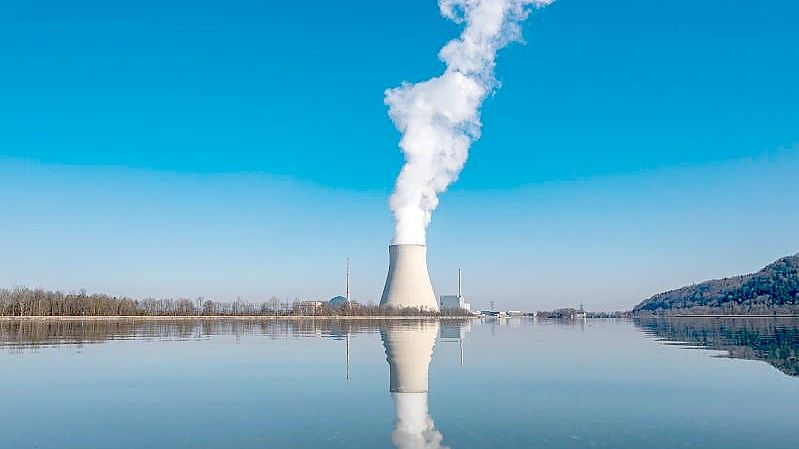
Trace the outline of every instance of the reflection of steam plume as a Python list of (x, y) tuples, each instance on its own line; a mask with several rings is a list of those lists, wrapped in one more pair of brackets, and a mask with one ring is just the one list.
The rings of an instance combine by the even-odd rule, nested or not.
[(392, 440), (397, 449), (428, 449), (447, 448), (442, 443), (443, 437), (441, 433), (435, 429), (433, 420), (428, 413), (427, 393), (392, 393), (394, 401), (397, 419), (394, 432), (392, 434)]
[(415, 84), (406, 83), (385, 93), (385, 102), (389, 107), (389, 115), (402, 136), (400, 145), (405, 157), (405, 164), (398, 177), (389, 203), (395, 219), (394, 244), (425, 244), (425, 230), (438, 203), (438, 194), (444, 191), (458, 176), (466, 161), (471, 142), (479, 137), (481, 127), (479, 109), (483, 101), (497, 85), (493, 72), (497, 50), (519, 38), (519, 22), (526, 18), (530, 6), (540, 7), (551, 3), (555, 0), (438, 0), (442, 15), (458, 23), (465, 22), (465, 27), (460, 37), (450, 41), (439, 51), (439, 58), (447, 65), (443, 75)]
[(433, 421), (428, 412), (428, 371), (439, 326), (438, 322), (420, 322), (410, 324), (406, 323), (384, 327), (381, 332), (386, 353), (390, 368), (390, 389), (395, 406), (396, 416), (395, 428), (392, 434), (392, 440), (397, 449), (431, 449), (444, 448), (441, 443), (443, 439), (442, 434), (435, 429)]

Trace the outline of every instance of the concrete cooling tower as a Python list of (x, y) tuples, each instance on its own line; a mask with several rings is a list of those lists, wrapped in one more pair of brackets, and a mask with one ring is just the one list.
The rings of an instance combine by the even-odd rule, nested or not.
[(381, 306), (401, 307), (414, 307), (432, 311), (438, 311), (438, 305), (427, 270), (426, 251), (426, 246), (417, 244), (400, 244), (389, 246), (389, 268), (386, 282), (380, 303)]

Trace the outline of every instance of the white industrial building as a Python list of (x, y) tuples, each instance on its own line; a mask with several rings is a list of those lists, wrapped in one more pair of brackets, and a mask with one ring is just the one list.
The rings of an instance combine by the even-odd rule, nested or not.
[(440, 296), (439, 300), (440, 309), (462, 309), (470, 312), (470, 304), (466, 302), (462, 294), (462, 270), (458, 269), (458, 295), (444, 295)]
[(463, 309), (470, 312), (470, 304), (466, 302), (462, 296), (458, 295), (441, 295), (440, 298), (440, 309)]

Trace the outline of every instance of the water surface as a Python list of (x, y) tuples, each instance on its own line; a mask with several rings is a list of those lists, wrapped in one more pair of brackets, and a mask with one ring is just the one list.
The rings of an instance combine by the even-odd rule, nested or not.
[(118, 322), (114, 321), (0, 322), (0, 421), (3, 427), (0, 448), (437, 448), (795, 448), (799, 390), (796, 354), (799, 347), (799, 321), (760, 319), (739, 320), (695, 319), (565, 322), (512, 319), (483, 321), (309, 321), (238, 321)]

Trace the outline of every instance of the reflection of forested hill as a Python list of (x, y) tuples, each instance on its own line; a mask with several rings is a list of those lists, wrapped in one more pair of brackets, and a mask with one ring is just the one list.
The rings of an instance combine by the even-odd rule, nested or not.
[(637, 317), (634, 322), (646, 332), (668, 340), (681, 341), (697, 344), (712, 349), (729, 351), (729, 357), (765, 361), (788, 375), (799, 376), (799, 319), (741, 318), (691, 318), (669, 317)]
[(799, 313), (799, 254), (777, 260), (756, 273), (728, 278), (708, 281), (655, 295), (636, 306), (633, 312), (666, 312), (709, 313), (747, 313), (751, 314), (764, 313)]

